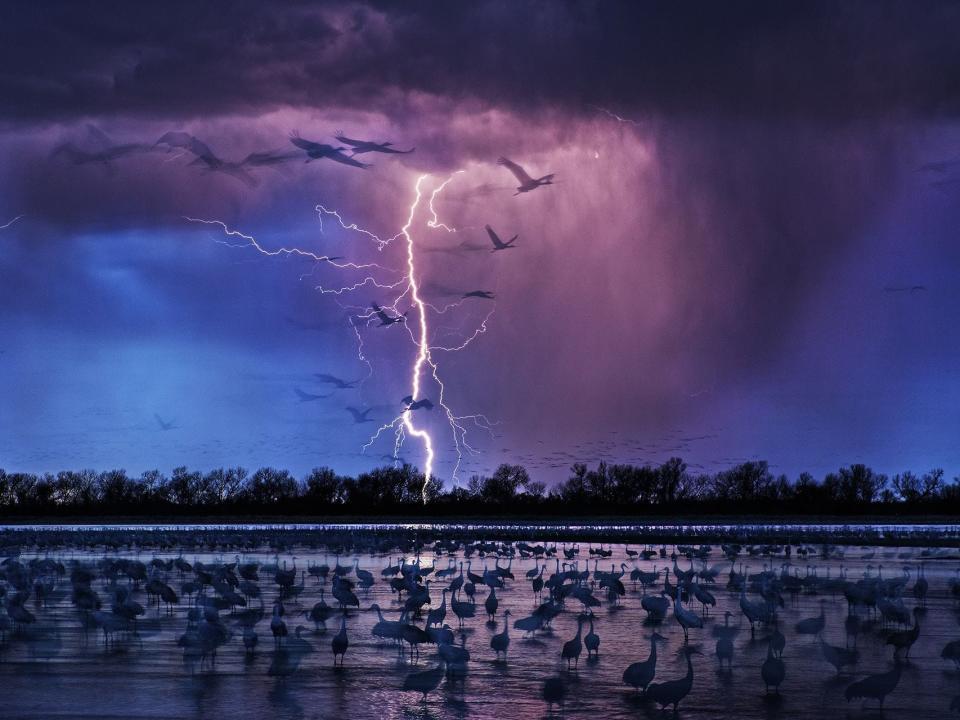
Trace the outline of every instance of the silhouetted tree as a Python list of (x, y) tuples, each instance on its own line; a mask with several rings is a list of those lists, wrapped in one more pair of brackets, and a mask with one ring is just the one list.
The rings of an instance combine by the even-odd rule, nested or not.
[(296, 480), (288, 471), (265, 467), (257, 470), (250, 479), (244, 494), (252, 504), (266, 506), (275, 505), (290, 501), (296, 498), (298, 493), (298, 484)]
[(135, 504), (139, 499), (140, 486), (128, 477), (124, 469), (101, 472), (97, 478), (98, 494), (102, 502), (109, 507)]
[(908, 471), (894, 476), (891, 482), (896, 497), (907, 502), (924, 502), (939, 497), (943, 488), (943, 482), (944, 470), (937, 468), (919, 477)]
[(202, 482), (202, 490), (204, 498), (204, 504), (223, 504), (237, 499), (244, 487), (248, 476), (248, 471), (240, 466), (233, 468), (218, 468), (206, 474)]
[(324, 467), (313, 469), (307, 477), (305, 483), (305, 499), (322, 506), (337, 504), (344, 502), (343, 481), (331, 468)]
[(682, 459), (674, 457), (661, 465), (657, 470), (658, 480), (655, 495), (655, 502), (666, 504), (675, 502), (678, 498), (679, 492), (682, 488), (687, 466)]
[(504, 505), (513, 500), (519, 490), (524, 487), (530, 482), (530, 478), (525, 468), (520, 465), (501, 464), (491, 477), (483, 479), (479, 489), (479, 498), (484, 502), (497, 505)]
[(866, 505), (875, 501), (879, 496), (887, 481), (885, 476), (876, 473), (870, 468), (862, 464), (854, 464), (847, 468), (842, 468), (836, 473), (829, 474), (824, 481), (824, 485), (830, 496), (836, 503), (846, 506)]

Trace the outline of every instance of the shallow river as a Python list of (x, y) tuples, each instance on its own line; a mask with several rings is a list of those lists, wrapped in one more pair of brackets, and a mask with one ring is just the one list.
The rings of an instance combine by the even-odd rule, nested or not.
[[(330, 643), (341, 622), (336, 611), (319, 633), (305, 614), (324, 593), (332, 605), (331, 584), (307, 575), (298, 597), (284, 601), (288, 648), (278, 657), (270, 629), (270, 609), (278, 592), (271, 566), (303, 569), (323, 563), (335, 566), (335, 555), (300, 547), (242, 553), (239, 562), (257, 562), (266, 615), (256, 626), (260, 644), (251, 656), (243, 650), (242, 631), (226, 610), (220, 616), (233, 633), (212, 662), (191, 662), (177, 642), (187, 628), (188, 598), (182, 597), (171, 613), (154, 605), (138, 621), (138, 635), (119, 637), (108, 649), (99, 630), (84, 632), (78, 611), (71, 602), (70, 570), (74, 562), (95, 563), (105, 556), (169, 560), (181, 555), (176, 549), (138, 551), (73, 548), (41, 555), (64, 563), (66, 570), (42, 608), (32, 598), (24, 604), (37, 619), (20, 631), (8, 633), (0, 649), (1, 718), (536, 718), (550, 715), (574, 718), (672, 717), (622, 682), (624, 668), (649, 656), (652, 632), (662, 634), (655, 683), (684, 677), (687, 669), (683, 631), (671, 610), (660, 624), (651, 623), (641, 606), (642, 588), (629, 581), (631, 569), (661, 570), (658, 584), (645, 592), (659, 594), (674, 545), (647, 561), (629, 557), (623, 544), (610, 545), (612, 557), (595, 560), (587, 543), (579, 546), (577, 570), (624, 570), (625, 596), (613, 605), (597, 584), (592, 591), (603, 602), (593, 609), (595, 633), (600, 637), (599, 658), (587, 660), (586, 649), (569, 672), (560, 649), (576, 635), (582, 604), (569, 596), (550, 628), (529, 639), (511, 627), (508, 659), (497, 661), (489, 639), (504, 629), (503, 610), (511, 610), (510, 622), (530, 615), (538, 604), (526, 571), (545, 565), (544, 579), (558, 569), (558, 559), (513, 557), (510, 568), (515, 577), (498, 590), (497, 623), (487, 623), (483, 604), (488, 588), (476, 587), (477, 612), (461, 632), (452, 611), (445, 618), (471, 656), (465, 674), (444, 680), (426, 697), (400, 689), (409, 674), (438, 666), (436, 647), (424, 646), (417, 659), (370, 634), (377, 617), (369, 606), (379, 604), (387, 620), (399, 620), (401, 606), (380, 569), (399, 561), (398, 553), (341, 555), (338, 562), (370, 570), (377, 580), (370, 590), (356, 589), (362, 610), (350, 610), (347, 617), (348, 648), (342, 668), (334, 666)], [(740, 607), (740, 595), (726, 587), (731, 564), (715, 544), (707, 559), (692, 561), (695, 568), (724, 565), (714, 584), (701, 582), (717, 599), (699, 628), (690, 629), (688, 648), (692, 648), (693, 686), (679, 706), (679, 717), (706, 718), (946, 717), (953, 697), (960, 696), (960, 670), (940, 654), (947, 642), (960, 639), (957, 607), (948, 583), (960, 567), (958, 551), (915, 548), (840, 546), (827, 558), (741, 553), (732, 567), (749, 575), (771, 567), (779, 574), (836, 578), (842, 571), (850, 581), (879, 575), (887, 579), (909, 575), (901, 593), (908, 611), (919, 605), (912, 592), (921, 559), (930, 588), (924, 608), (916, 614), (921, 632), (881, 713), (876, 702), (845, 701), (844, 691), (853, 681), (894, 669), (893, 647), (884, 643), (889, 632), (906, 630), (909, 625), (886, 625), (861, 607), (862, 628), (854, 639), (844, 630), (849, 606), (842, 593), (811, 582), (808, 590), (794, 594), (784, 591), (776, 625), (787, 639), (783, 657), (785, 676), (778, 693), (765, 693), (760, 668), (766, 658), (772, 625), (759, 626), (754, 634)], [(821, 615), (826, 614), (822, 639), (833, 646), (858, 648), (859, 662), (839, 675), (825, 660), (817, 637), (797, 635), (796, 622)], [(729, 609), (735, 633), (732, 669), (719, 670), (714, 630)], [(563, 707), (548, 708), (542, 689), (547, 678), (560, 678), (567, 695)], [(423, 564), (441, 570), (464, 561), (463, 550), (437, 557), (427, 548), (421, 555)], [(188, 562), (235, 562), (235, 552), (183, 553)], [(431, 576), (430, 594), (435, 608), (452, 577)], [(473, 573), (494, 567), (496, 556), (474, 553), (470, 560)], [(173, 570), (158, 575), (178, 592), (191, 577)], [(294, 648), (299, 665), (279, 677), (275, 670)], [(110, 611), (105, 579), (98, 576), (93, 585)], [(25, 546), (18, 560), (25, 564), (39, 554)], [(131, 596), (145, 607), (150, 604), (142, 587)], [(691, 560), (681, 556), (676, 560), (681, 572), (691, 567)], [(701, 604), (690, 598), (687, 609), (701, 615)], [(299, 641), (294, 636), (297, 625), (304, 626)]]

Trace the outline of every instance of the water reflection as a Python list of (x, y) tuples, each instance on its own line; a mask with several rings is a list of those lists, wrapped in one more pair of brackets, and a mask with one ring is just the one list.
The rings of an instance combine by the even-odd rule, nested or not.
[(943, 717), (960, 692), (957, 551), (918, 547), (715, 544), (708, 545), (586, 544), (526, 540), (410, 542), (402, 547), (362, 544), (360, 535), (303, 545), (302, 536), (280, 533), (273, 544), (239, 545), (233, 530), (226, 541), (186, 547), (115, 543), (83, 530), (83, 542), (61, 547), (23, 545), (0, 563), (0, 675), (7, 691), (3, 717), (73, 716), (355, 718), (662, 717), (660, 709), (683, 716), (754, 718), (853, 716), (883, 716)]

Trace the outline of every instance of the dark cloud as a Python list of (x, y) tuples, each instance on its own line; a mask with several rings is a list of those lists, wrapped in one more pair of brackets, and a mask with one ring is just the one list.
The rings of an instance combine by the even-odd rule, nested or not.
[(345, 107), (402, 111), (406, 95), (418, 93), (533, 109), (553, 104), (580, 111), (587, 104), (611, 105), (624, 111), (650, 113), (722, 112), (736, 117), (803, 116), (836, 120), (893, 115), (953, 115), (960, 109), (960, 46), (956, 42), (960, 7), (950, 2), (924, 3), (921, 13), (914, 2), (693, 3), (522, 3), (495, 1), (474, 3), (209, 3), (175, 2), (147, 5), (118, 2), (8, 3), (0, 13), (0, 114), (8, 119), (58, 119), (87, 114), (135, 113), (175, 117), (214, 113), (257, 113), (280, 106)]
[[(935, 126), (956, 112), (958, 8), (950, 4), (866, 3), (447, 3), (171, 3), (158, 6), (69, 3), (7, 4), (0, 12), (1, 217), (26, 216), (0, 236), (0, 319), (16, 352), (0, 389), (17, 395), (17, 408), (60, 408), (96, 396), (130, 421), (124, 447), (149, 466), (153, 411), (197, 429), (192, 439), (252, 447), (297, 427), (295, 446), (294, 470), (327, 460), (321, 440), (353, 453), (366, 438), (335, 401), (300, 408), (292, 392), (321, 371), (353, 378), (366, 374), (347, 316), (390, 294), (370, 287), (344, 296), (317, 291), (347, 285), (357, 278), (296, 258), (266, 258), (250, 248), (228, 248), (218, 227), (192, 225), (183, 217), (216, 218), (274, 248), (295, 245), (397, 267), (406, 262), (397, 244), (382, 252), (313, 211), (320, 202), (385, 238), (397, 232), (408, 212), (417, 175), (464, 171), (438, 202), (443, 220), (462, 229), (454, 235), (416, 223), (418, 264), (427, 291), (442, 296), (482, 287), (496, 292), (496, 314), (470, 352), (439, 357), (456, 411), (481, 411), (504, 422), (496, 447), (527, 446), (546, 433), (557, 443), (611, 428), (657, 438), (676, 424), (734, 419), (737, 453), (786, 452), (789, 427), (759, 441), (750, 421), (755, 412), (771, 427), (808, 407), (790, 397), (814, 398), (835, 421), (817, 446), (841, 455), (843, 436), (862, 440), (897, 423), (863, 398), (884, 367), (860, 373), (860, 359), (880, 346), (847, 342), (845, 333), (867, 335), (883, 285), (925, 284), (930, 307), (941, 300), (929, 269), (956, 266), (941, 237), (927, 246), (912, 230), (889, 242), (889, 264), (871, 265), (873, 239), (890, 211), (916, 197), (920, 149), (941, 161), (950, 138)], [(89, 150), (99, 136), (90, 122), (119, 143), (153, 144), (166, 131), (190, 132), (228, 163), (254, 152), (291, 150), (289, 132), (327, 143), (335, 130), (418, 149), (401, 157), (367, 156), (375, 165), (365, 171), (326, 161), (253, 169), (256, 187), (192, 163), (189, 153), (142, 151), (103, 163), (75, 164), (69, 153), (50, 154), (65, 141)], [(401, 330), (364, 332), (363, 354), (377, 370), (359, 398), (385, 417), (408, 390), (408, 347)], [(437, 343), (456, 343), (475, 329), (489, 306), (471, 302), (436, 319)], [(556, 172), (557, 185), (513, 198), (514, 179), (495, 161), (503, 153), (536, 173)], [(46, 418), (21, 427), (8, 408), (0, 407), (0, 427), (17, 429), (0, 451), (44, 447)], [(899, 308), (896, 332), (887, 324), (882, 349), (912, 376), (910, 349), (892, 346), (912, 307)], [(942, 305), (910, 337), (957, 345), (943, 330)], [(236, 462), (225, 450), (214, 457), (170, 444), (170, 462)], [(483, 227), (520, 237), (516, 250), (491, 256)], [(450, 441), (435, 412), (423, 421), (435, 424), (442, 463), (451, 461)], [(869, 411), (856, 436), (841, 427)], [(352, 472), (370, 461), (354, 456), (341, 467)], [(858, 283), (838, 291), (853, 264)], [(95, 464), (127, 462), (105, 453)], [(61, 378), (46, 384), (35, 367)], [(485, 252), (459, 252), (461, 242)]]

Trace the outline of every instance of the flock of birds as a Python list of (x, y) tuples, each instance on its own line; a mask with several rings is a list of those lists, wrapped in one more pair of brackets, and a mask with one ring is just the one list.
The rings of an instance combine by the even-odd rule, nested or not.
[[(192, 158), (188, 164), (212, 173), (220, 173), (238, 180), (251, 188), (259, 184), (252, 171), (262, 168), (282, 169), (287, 163), (300, 160), (307, 162), (326, 160), (361, 169), (369, 168), (370, 164), (357, 160), (358, 156), (373, 153), (398, 155), (413, 153), (415, 149), (398, 150), (392, 142), (356, 139), (338, 130), (334, 136), (339, 146), (304, 138), (294, 130), (288, 141), (297, 149), (289, 151), (279, 149), (251, 152), (239, 161), (227, 160), (217, 154), (206, 142), (187, 132), (173, 131), (165, 133), (154, 143), (133, 142), (117, 143), (96, 126), (87, 125), (88, 147), (82, 148), (72, 142), (61, 143), (53, 151), (52, 156), (64, 158), (76, 165), (96, 164), (112, 172), (114, 162), (126, 157), (163, 152), (175, 158), (186, 156)], [(522, 166), (506, 157), (500, 157), (497, 163), (507, 169), (517, 181), (515, 195), (523, 194), (554, 183), (555, 173), (533, 178)], [(380, 328), (406, 322), (407, 313), (391, 313), (373, 301), (371, 317), (376, 319)], [(504, 241), (489, 224), (484, 226), (493, 253), (516, 248), (517, 234)], [(495, 294), (491, 290), (475, 289), (460, 293), (460, 300), (495, 300)], [(312, 402), (331, 397), (333, 393), (325, 394), (310, 392), (296, 386), (293, 391), (301, 403)], [(369, 411), (346, 406), (355, 423), (373, 422)], [(404, 404), (411, 409), (432, 409), (432, 401), (425, 397)], [(177, 426), (155, 414), (154, 418), (161, 431), (175, 430)], [(334, 389), (344, 389), (344, 385), (336, 384)], [(327, 257), (327, 261), (342, 259), (337, 257)], [(347, 382), (327, 376), (337, 383)]]
[[(707, 668), (699, 656), (714, 654), (713, 669), (720, 675), (753, 674), (760, 695), (778, 696), (796, 658), (822, 660), (843, 683), (845, 700), (882, 705), (901, 685), (926, 619), (928, 600), (937, 596), (949, 606), (960, 602), (960, 570), (936, 585), (927, 579), (927, 567), (946, 558), (935, 552), (886, 554), (887, 567), (872, 564), (874, 550), (857, 557), (858, 575), (849, 572), (841, 547), (737, 544), (629, 547), (444, 539), (328, 548), (336, 559), (301, 564), (296, 556), (245, 551), (228, 560), (209, 555), (207, 559), (160, 552), (147, 559), (125, 553), (9, 556), (0, 563), (0, 643), (4, 649), (23, 642), (34, 657), (47, 661), (62, 648), (61, 632), (44, 626), (44, 615), (65, 607), (88, 652), (97, 637), (105, 650), (143, 646), (143, 640), (168, 629), (190, 670), (215, 671), (219, 654), (233, 646), (250, 660), (272, 645), (268, 674), (282, 680), (306, 669), (306, 659), (321, 652), (314, 638), (326, 635), (331, 666), (348, 673), (354, 645), (373, 642), (384, 652), (392, 648), (408, 670), (396, 689), (427, 699), (445, 680), (456, 685), (475, 663), (513, 664), (517, 645), (536, 644), (555, 658), (555, 670), (540, 679), (540, 694), (549, 711), (563, 709), (583, 663), (602, 664), (606, 645), (617, 643), (638, 659), (621, 668), (624, 693), (639, 703), (676, 712), (692, 693), (697, 679)], [(745, 648), (736, 637), (746, 635), (767, 649), (758, 667), (736, 661)], [(865, 675), (859, 670), (865, 644), (885, 656), (886, 670)], [(679, 677), (661, 662), (673, 634), (686, 670)], [(792, 622), (785, 617), (802, 598), (815, 598), (821, 612)], [(576, 635), (554, 645), (553, 623), (559, 616), (576, 621)], [(960, 638), (943, 645), (941, 658), (960, 669)], [(486, 646), (466, 643), (476, 625), (485, 624), (492, 634)], [(845, 606), (840, 624), (829, 619), (828, 607)], [(941, 709), (960, 711), (960, 694)], [(371, 568), (361, 567), (362, 553), (369, 552)], [(624, 637), (624, 622), (636, 633)]]

